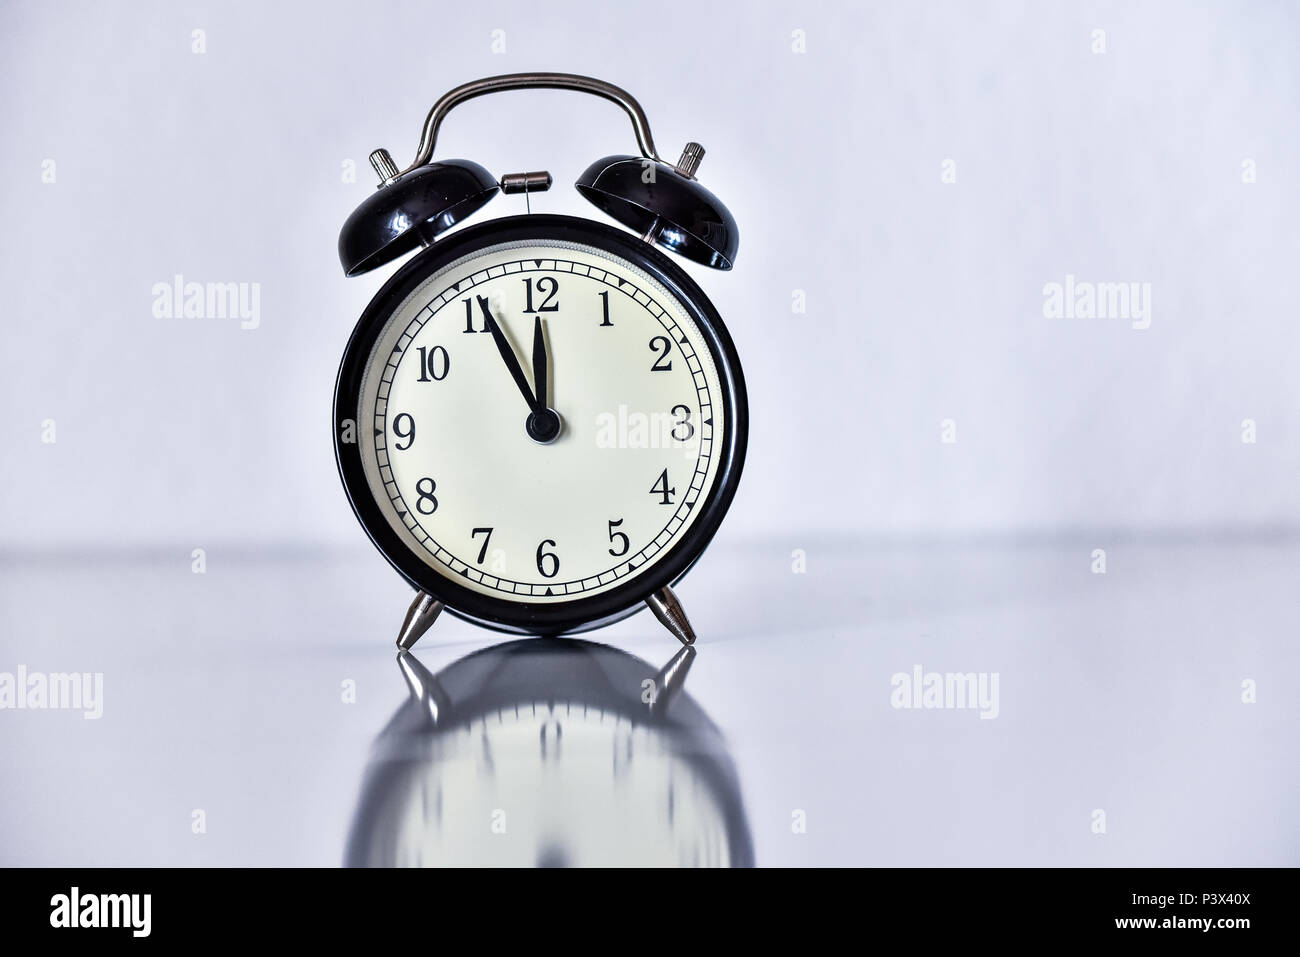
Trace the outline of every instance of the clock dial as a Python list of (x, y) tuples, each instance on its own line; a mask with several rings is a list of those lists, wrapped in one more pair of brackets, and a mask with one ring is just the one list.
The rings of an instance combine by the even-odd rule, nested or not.
[(728, 428), (723, 386), (706, 338), (688, 306), (633, 262), (584, 243), (525, 240), (487, 246), (436, 271), (401, 301), (380, 331), (361, 379), (357, 438), (366, 482), (388, 525), (431, 570), (462, 587), (502, 600), (535, 604), (558, 603), (609, 592), (644, 574), (687, 537), (720, 473)]

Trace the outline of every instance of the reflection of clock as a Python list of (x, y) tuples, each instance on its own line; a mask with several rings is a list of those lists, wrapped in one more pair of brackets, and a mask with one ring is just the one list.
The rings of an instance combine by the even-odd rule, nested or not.
[(571, 640), (541, 639), (508, 643), (463, 658), (434, 677), (407, 653), (398, 658), (412, 695), (377, 740), (345, 857), (348, 866), (601, 866), (752, 866), (753, 852), (734, 767), (717, 728), (681, 687), (695, 651), (686, 647), (661, 671), (610, 647)]

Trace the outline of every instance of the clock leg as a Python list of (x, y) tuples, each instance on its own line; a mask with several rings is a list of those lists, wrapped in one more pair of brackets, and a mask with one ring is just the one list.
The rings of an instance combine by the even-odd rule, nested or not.
[(407, 612), (397, 639), (397, 647), (408, 651), (423, 635), (434, 622), (444, 607), (443, 603), (427, 593), (420, 591), (416, 596)]
[(692, 645), (695, 640), (695, 634), (677, 598), (669, 586), (665, 586), (645, 601), (657, 619), (675, 636), (685, 645)]

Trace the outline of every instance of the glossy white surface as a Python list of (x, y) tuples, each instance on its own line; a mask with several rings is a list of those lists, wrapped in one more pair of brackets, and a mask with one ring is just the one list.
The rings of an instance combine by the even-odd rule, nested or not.
[[(1291, 581), (1300, 550), (1294, 543), (1113, 541), (896, 547), (848, 541), (737, 541), (724, 535), (678, 590), (701, 637), (685, 689), (721, 729), (736, 767), (758, 864), (1300, 864), (1295, 733), (1300, 712), (1289, 678), (1300, 670), (1294, 627), (1300, 603)], [(0, 576), (0, 669), (104, 672), (103, 718), (58, 711), (0, 711), (0, 864), (339, 864), (372, 744), (407, 695), (390, 646), (409, 594), (372, 554), (208, 553), (206, 574), (193, 575), (187, 551), (141, 556), (6, 555)], [(919, 664), (927, 671), (999, 673), (999, 712), (894, 709), (890, 678)], [(592, 636), (658, 666), (675, 654), (676, 645), (647, 613)], [(432, 673), (495, 639), (445, 615), (416, 649)], [(1091, 550), (1107, 547), (1107, 574), (1091, 574)], [(794, 548), (806, 550), (807, 573), (790, 571)], [(206, 811), (207, 833), (191, 833), (193, 809)], [(1257, 682), (1257, 703), (1242, 703), (1242, 680)], [(1106, 834), (1092, 833), (1094, 810), (1106, 811)], [(806, 812), (807, 833), (792, 833), (792, 814)], [(356, 704), (342, 703), (344, 681), (355, 681)], [(587, 811), (572, 805), (576, 829)]]

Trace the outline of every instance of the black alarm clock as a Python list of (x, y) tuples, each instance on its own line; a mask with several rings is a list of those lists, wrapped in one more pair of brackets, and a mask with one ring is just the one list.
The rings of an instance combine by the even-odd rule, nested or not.
[[(672, 588), (704, 551), (732, 501), (744, 463), (748, 408), (740, 362), (722, 319), (700, 288), (662, 249), (716, 269), (731, 269), (738, 246), (738, 229), (729, 211), (695, 177), (704, 149), (690, 142), (674, 166), (658, 158), (643, 110), (627, 92), (593, 78), (565, 74), (531, 73), (491, 77), (458, 87), (441, 98), (428, 114), (416, 159), (400, 172), (384, 149), (370, 155), (382, 184), (350, 215), (339, 236), (339, 254), (346, 275), (356, 276), (418, 249), (372, 299), (352, 333), (339, 368), (334, 401), (335, 451), (344, 487), (361, 526), (388, 561), (418, 591), (397, 639), (409, 649), (445, 607), (457, 616), (502, 631), (543, 636), (582, 631), (613, 622), (646, 605), (686, 645), (695, 637)], [(498, 179), (468, 159), (432, 160), (439, 125), (455, 105), (489, 92), (555, 87), (590, 93), (618, 103), (632, 120), (640, 154), (602, 157), (577, 177), (577, 191), (626, 229), (576, 217), (527, 213), (494, 219), (438, 237), (501, 193), (530, 195), (552, 185), (549, 172), (510, 173)]]

